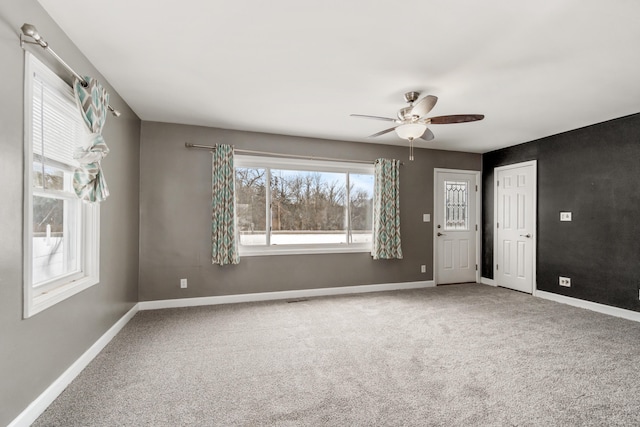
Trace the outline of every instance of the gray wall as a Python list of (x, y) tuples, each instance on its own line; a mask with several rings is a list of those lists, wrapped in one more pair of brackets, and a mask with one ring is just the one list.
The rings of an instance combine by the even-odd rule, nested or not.
[[(637, 261), (640, 257), (638, 214), (640, 210), (640, 188), (637, 184), (640, 174), (640, 114), (636, 114), (489, 153), (483, 154), (483, 253), (482, 276), (493, 278), (493, 169), (496, 167), (536, 159), (538, 168), (537, 205), (537, 288), (541, 290), (639, 312), (640, 265)], [(572, 211), (572, 222), (559, 222), (559, 211)], [(568, 288), (558, 286), (558, 276), (570, 277), (572, 286)]]
[[(321, 140), (143, 121), (141, 135), (140, 264), (139, 297), (141, 301), (331, 287), (430, 280), (433, 276), (433, 248), (432, 223), (422, 223), (422, 213), (433, 213), (433, 168), (480, 170), (482, 156), (475, 154), (419, 149), (414, 162), (408, 162), (408, 148), (383, 145)], [(225, 143), (240, 148), (297, 154), (336, 157), (358, 160), (372, 160), (379, 157), (402, 159), (405, 164), (401, 170), (401, 225), (404, 260), (373, 261), (368, 253), (343, 254), (243, 257), (239, 265), (222, 267), (211, 264), (210, 232), (211, 198), (211, 155), (207, 151), (184, 148), (184, 142), (207, 145)], [(188, 278), (188, 289), (179, 289), (179, 278)], [(427, 264), (427, 274), (420, 274), (420, 264)]]
[[(6, 425), (17, 416), (107, 330), (137, 302), (138, 255), (139, 161), (140, 121), (107, 83), (112, 102), (124, 114), (118, 119), (109, 116), (103, 134), (112, 151), (102, 164), (112, 195), (101, 207), (101, 260), (100, 283), (26, 320), (22, 319), (23, 263), (23, 93), (24, 55), (18, 40), (19, 27), (26, 22), (34, 24), (60, 56), (80, 72), (101, 77), (49, 17), (35, 0), (5, 0), (0, 3), (0, 56), (1, 60), (0, 105), (0, 231), (0, 425)], [(41, 52), (40, 58), (50, 61), (48, 57)]]

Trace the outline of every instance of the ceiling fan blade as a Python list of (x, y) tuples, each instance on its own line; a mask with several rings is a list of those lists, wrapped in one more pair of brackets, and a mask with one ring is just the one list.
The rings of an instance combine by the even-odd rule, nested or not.
[(453, 115), (433, 117), (428, 120), (432, 124), (448, 124), (469, 122), (481, 120), (484, 118), (484, 115), (478, 114), (469, 114), (465, 115)]
[(434, 139), (435, 137), (431, 130), (427, 128), (423, 134), (420, 138), (426, 141), (430, 141)]
[(373, 134), (368, 136), (370, 138), (379, 136), (390, 132), (396, 129), (395, 125), (394, 127), (387, 129), (384, 130)]
[(423, 98), (416, 103), (413, 107), (411, 111), (411, 115), (422, 117), (429, 113), (435, 105), (438, 99), (437, 97), (432, 95), (428, 95)]
[(386, 121), (391, 121), (396, 122), (396, 119), (384, 117), (367, 115), (353, 114), (349, 115), (352, 117), (356, 117), (363, 118), (379, 120)]

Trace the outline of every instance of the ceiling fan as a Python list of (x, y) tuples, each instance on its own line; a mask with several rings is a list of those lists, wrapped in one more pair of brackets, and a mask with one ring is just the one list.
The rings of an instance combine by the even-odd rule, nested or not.
[(482, 120), (485, 115), (477, 114), (451, 115), (432, 117), (425, 117), (434, 107), (438, 99), (436, 96), (428, 95), (418, 100), (420, 93), (415, 91), (404, 93), (404, 99), (410, 105), (400, 109), (397, 114), (397, 118), (392, 118), (376, 116), (355, 114), (351, 114), (352, 117), (358, 117), (393, 122), (397, 125), (368, 136), (371, 137), (376, 137), (390, 132), (395, 130), (397, 135), (402, 138), (410, 141), (410, 154), (409, 159), (413, 161), (413, 140), (419, 138), (429, 142), (435, 138), (434, 134), (426, 126), (430, 124), (444, 124), (461, 123)]

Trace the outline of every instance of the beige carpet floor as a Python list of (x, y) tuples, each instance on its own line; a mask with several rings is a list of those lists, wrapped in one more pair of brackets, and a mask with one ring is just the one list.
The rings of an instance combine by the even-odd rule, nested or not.
[(139, 312), (33, 425), (38, 426), (470, 426), (640, 426), (640, 324), (498, 288), (472, 284), (415, 290), (316, 298), (292, 303), (278, 301)]

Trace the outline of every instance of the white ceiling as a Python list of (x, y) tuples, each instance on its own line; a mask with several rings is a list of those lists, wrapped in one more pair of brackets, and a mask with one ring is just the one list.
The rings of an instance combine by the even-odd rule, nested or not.
[(352, 113), (392, 117), (404, 106), (403, 93), (413, 89), (440, 98), (431, 115), (485, 114), (481, 122), (429, 126), (437, 138), (418, 146), (482, 153), (630, 114), (640, 112), (640, 1), (634, 0), (460, 0), (438, 1), (335, 0), (315, 1), (287, 0), (254, 1), (184, 0), (174, 2), (153, 0), (108, 0), (95, 7), (85, 0), (39, 0), (45, 9), (143, 120), (169, 122), (341, 140), (407, 145), (393, 133), (373, 139), (366, 136), (391, 126), (386, 122), (348, 117)]

